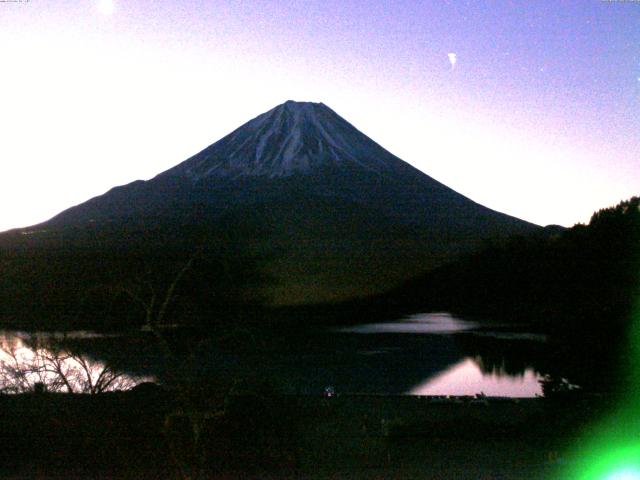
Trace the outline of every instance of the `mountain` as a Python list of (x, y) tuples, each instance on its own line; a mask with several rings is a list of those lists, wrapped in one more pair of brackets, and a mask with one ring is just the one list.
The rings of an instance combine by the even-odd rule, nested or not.
[(165, 245), (182, 245), (176, 250), (197, 248), (186, 240), (183, 232), (204, 231), (207, 244), (224, 237), (237, 239), (243, 254), (260, 261), (261, 268), (270, 279), (261, 292), (274, 304), (314, 303), (339, 300), (384, 291), (406, 279), (438, 265), (487, 238), (534, 232), (539, 227), (477, 204), (394, 156), (323, 104), (288, 101), (250, 121), (187, 160), (149, 180), (126, 184), (63, 212), (45, 223), (23, 230), (32, 245), (55, 237), (62, 243), (72, 241), (85, 250), (90, 242), (124, 245), (141, 236), (153, 243), (155, 231)]

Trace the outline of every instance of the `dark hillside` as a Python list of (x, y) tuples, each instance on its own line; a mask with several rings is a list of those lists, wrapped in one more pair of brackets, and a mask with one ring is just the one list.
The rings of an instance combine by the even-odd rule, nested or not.
[(633, 303), (638, 297), (638, 277), (640, 273), (640, 198), (635, 197), (616, 206), (595, 212), (588, 225), (579, 224), (566, 231), (528, 237), (514, 237), (506, 241), (490, 243), (482, 250), (466, 255), (462, 259), (408, 283), (388, 296), (385, 301), (388, 305), (416, 309), (443, 309), (481, 318), (512, 323), (528, 323), (551, 333), (558, 344), (558, 354), (572, 378), (582, 377), (584, 381), (609, 383), (612, 378), (597, 378), (603, 375), (608, 377), (616, 371), (629, 327)]

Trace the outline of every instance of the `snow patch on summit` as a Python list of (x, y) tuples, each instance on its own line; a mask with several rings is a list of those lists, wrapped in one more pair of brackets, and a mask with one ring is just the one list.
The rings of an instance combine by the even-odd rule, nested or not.
[(286, 177), (299, 173), (308, 173), (315, 169), (327, 167), (355, 166), (361, 169), (378, 172), (388, 171), (399, 160), (363, 134), (323, 104), (289, 101), (255, 118), (193, 157), (165, 173), (186, 176), (194, 183), (209, 177), (234, 178), (244, 176)]

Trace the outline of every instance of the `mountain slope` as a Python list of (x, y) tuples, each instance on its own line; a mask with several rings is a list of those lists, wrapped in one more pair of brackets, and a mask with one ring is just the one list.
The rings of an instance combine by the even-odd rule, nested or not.
[(117, 188), (61, 213), (34, 229), (65, 236), (72, 230), (77, 238), (89, 238), (82, 232), (93, 231), (93, 238), (132, 239), (153, 231), (162, 232), (167, 243), (179, 238), (185, 229), (202, 229), (209, 243), (226, 235), (240, 240), (247, 255), (260, 259), (267, 275), (272, 279), (263, 292), (275, 304), (309, 303), (333, 301), (380, 292), (445, 261), (461, 251), (471, 248), (484, 238), (528, 233), (536, 229), (534, 225), (483, 207), (445, 186), (389, 153), (323, 104), (289, 101), (255, 118), (189, 159), (147, 181), (138, 181)]

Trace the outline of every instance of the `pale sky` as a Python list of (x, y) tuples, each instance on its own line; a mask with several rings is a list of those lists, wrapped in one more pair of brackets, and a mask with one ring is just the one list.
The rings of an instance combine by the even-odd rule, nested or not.
[(193, 155), (257, 115), (289, 99), (323, 102), (388, 150), (438, 180), (481, 204), (538, 224), (587, 222), (593, 211), (640, 193), (640, 3), (592, 0), (480, 1), (340, 1), (104, 0), (31, 0), (20, 2), (0, 2), (0, 157), (3, 169), (0, 179), (0, 230), (35, 224), (120, 184), (150, 178)]

